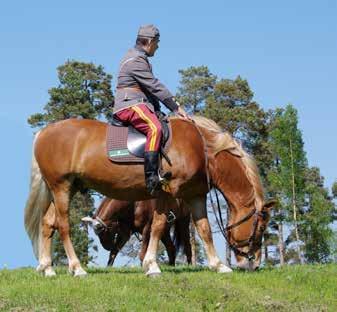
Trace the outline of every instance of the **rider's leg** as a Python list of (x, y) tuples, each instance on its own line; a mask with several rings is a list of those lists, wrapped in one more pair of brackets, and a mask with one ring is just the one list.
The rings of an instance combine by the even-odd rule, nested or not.
[(122, 121), (127, 122), (131, 124), (138, 130), (142, 132), (147, 135), (147, 140), (145, 148), (144, 161), (144, 168), (146, 184), (148, 191), (152, 194), (161, 189), (161, 185), (158, 172), (159, 168), (159, 153), (160, 143), (162, 135), (162, 130), (161, 125), (156, 115), (144, 103), (142, 104), (136, 105), (125, 109), (116, 113), (117, 117)]

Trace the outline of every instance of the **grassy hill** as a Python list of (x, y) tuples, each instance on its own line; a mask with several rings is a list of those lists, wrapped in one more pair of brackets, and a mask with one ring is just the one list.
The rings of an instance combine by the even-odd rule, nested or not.
[(14, 270), (0, 270), (0, 311), (241, 311), (337, 311), (337, 265), (309, 265), (305, 266), (291, 266), (280, 269), (265, 269), (252, 273), (241, 272), (237, 271), (229, 275), (221, 275), (203, 268), (179, 267), (173, 268), (163, 267), (163, 273), (161, 277), (154, 279), (147, 278), (140, 269), (127, 268), (111, 269), (88, 269), (89, 275), (85, 278), (75, 278), (69, 275), (64, 267), (57, 269), (58, 277), (50, 278), (43, 277), (30, 268), (26, 268)]

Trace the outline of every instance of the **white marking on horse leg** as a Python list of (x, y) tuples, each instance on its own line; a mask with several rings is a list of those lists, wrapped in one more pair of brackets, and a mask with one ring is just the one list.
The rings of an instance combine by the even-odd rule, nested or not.
[(54, 230), (53, 225), (54, 227), (55, 221), (55, 207), (53, 203), (51, 203), (44, 216), (42, 220), (41, 232), (39, 246), (40, 246), (39, 251), (39, 264), (36, 270), (42, 273), (46, 276), (55, 276), (56, 274), (52, 267), (51, 250), (52, 238)]
[(154, 213), (149, 244), (143, 262), (143, 268), (147, 276), (157, 276), (161, 274), (160, 269), (156, 261), (156, 257), (157, 253), (159, 240), (161, 237), (165, 228), (167, 219), (166, 214), (162, 213), (159, 214), (156, 210)]

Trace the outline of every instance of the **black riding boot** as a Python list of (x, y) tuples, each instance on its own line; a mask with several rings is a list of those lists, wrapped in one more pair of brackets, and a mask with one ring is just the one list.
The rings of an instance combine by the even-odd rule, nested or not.
[(159, 179), (159, 172), (158, 174), (159, 166), (159, 152), (153, 151), (149, 152), (145, 152), (144, 155), (144, 167), (146, 186), (148, 191), (151, 195), (155, 195), (156, 193), (157, 192), (161, 190), (161, 183)]

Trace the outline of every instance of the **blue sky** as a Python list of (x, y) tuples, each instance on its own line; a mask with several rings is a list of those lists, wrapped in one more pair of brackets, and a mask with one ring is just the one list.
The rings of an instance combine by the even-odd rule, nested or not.
[[(337, 5), (335, 0), (309, 1), (199, 1), (130, 1), (113, 4), (117, 1), (20, 1), (12, 0), (0, 4), (0, 111), (2, 151), (0, 155), (1, 176), (0, 181), (1, 203), (0, 256), (0, 268), (7, 266), (11, 268), (36, 264), (29, 241), (23, 228), (23, 210), (28, 193), (32, 135), (33, 131), (26, 123), (28, 115), (41, 111), (48, 100), (48, 89), (57, 85), (56, 67), (71, 59), (103, 65), (106, 71), (115, 76), (119, 61), (127, 49), (133, 45), (139, 24), (155, 23), (161, 31), (160, 48), (152, 61), (155, 73), (174, 93), (179, 83), (178, 70), (192, 66), (207, 65), (214, 74), (224, 78), (235, 78), (238, 74), (247, 79), (255, 95), (255, 100), (265, 109), (279, 107), (291, 103), (298, 109), (301, 127), (310, 166), (319, 166), (329, 188), (337, 178), (336, 169), (337, 151), (335, 135), (337, 131), (337, 106), (335, 93), (337, 85)], [(219, 253), (224, 253), (218, 241)], [(105, 259), (98, 262), (105, 264)]]

